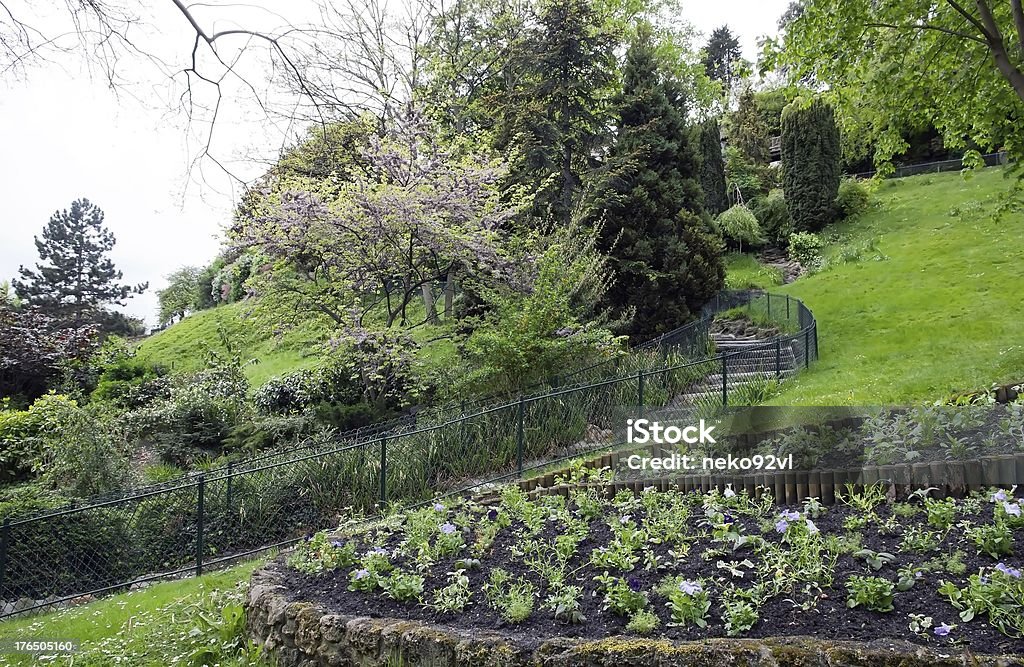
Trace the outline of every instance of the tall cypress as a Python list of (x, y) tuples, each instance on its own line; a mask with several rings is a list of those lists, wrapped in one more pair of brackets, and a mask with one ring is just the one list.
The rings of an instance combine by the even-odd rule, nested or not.
[(101, 306), (108, 304), (122, 305), (129, 294), (140, 293), (147, 288), (146, 284), (135, 286), (119, 284), (122, 274), (107, 256), (115, 244), (114, 235), (103, 226), (104, 212), (85, 198), (72, 202), (71, 209), (55, 212), (35, 242), (42, 263), (37, 263), (35, 272), (23, 266), (18, 268), (22, 279), (12, 281), (17, 295), (29, 305), (54, 318), (62, 325), (75, 326), (95, 322)]
[(606, 304), (614, 314), (624, 314), (635, 307), (635, 314), (627, 332), (635, 339), (645, 339), (684, 324), (723, 285), (724, 271), (717, 242), (709, 231), (703, 207), (697, 153), (685, 123), (683, 90), (660, 69), (649, 25), (641, 27), (625, 58), (623, 89), (615, 101), (619, 110), (618, 133), (611, 160), (625, 168), (610, 187), (602, 234), (603, 251), (609, 253), (616, 280), (606, 296)]
[(716, 216), (729, 207), (726, 184), (725, 170), (721, 144), (721, 132), (717, 121), (712, 119), (700, 124), (699, 133), (700, 151), (701, 155), (700, 180), (704, 192), (705, 208), (711, 216)]
[(840, 139), (833, 108), (823, 100), (816, 99), (806, 106), (798, 99), (783, 110), (781, 144), (784, 194), (796, 228), (801, 231), (817, 231), (833, 220), (836, 212), (835, 202), (839, 189), (841, 150)]

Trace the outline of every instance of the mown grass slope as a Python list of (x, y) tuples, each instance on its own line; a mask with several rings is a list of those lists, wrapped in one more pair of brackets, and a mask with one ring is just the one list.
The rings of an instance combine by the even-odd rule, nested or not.
[(826, 250), (827, 269), (775, 290), (801, 298), (812, 309), (819, 323), (820, 362), (788, 384), (772, 402), (781, 405), (899, 404), (943, 399), (956, 392), (989, 387), (993, 383), (1024, 381), (1024, 292), (1021, 288), (1021, 271), (1024, 266), (1024, 218), (1019, 211), (996, 217), (995, 208), (1011, 184), (1000, 169), (988, 169), (966, 180), (957, 173), (921, 176), (883, 182), (877, 191), (878, 207), (856, 219), (825, 230), (825, 235), (839, 235)]
[[(243, 369), (252, 387), (258, 387), (272, 377), (295, 370), (316, 366), (324, 353), (324, 344), (331, 335), (328, 329), (314, 321), (304, 321), (287, 325), (261, 320), (267, 315), (257, 313), (255, 301), (242, 301), (195, 313), (168, 328), (145, 339), (138, 347), (137, 354), (140, 359), (165, 366), (175, 372), (195, 371), (204, 368), (211, 348), (221, 355), (226, 354), (225, 338), (243, 362), (256, 360)], [(421, 346), (419, 357), (427, 371), (454, 363), (457, 352), (444, 324), (437, 326), (422, 325), (409, 330), (409, 336)], [(422, 321), (422, 306), (412, 306), (409, 310), (412, 321)]]

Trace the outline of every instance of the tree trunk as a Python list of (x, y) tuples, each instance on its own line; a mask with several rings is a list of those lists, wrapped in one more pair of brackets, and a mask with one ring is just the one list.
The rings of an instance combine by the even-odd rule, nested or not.
[(455, 295), (455, 274), (454, 269), (450, 269), (447, 274), (446, 282), (444, 290), (444, 317), (447, 321), (453, 318), (453, 303)]
[[(979, 11), (986, 41), (998, 69), (1002, 75), (1010, 84), (1020, 99), (1024, 102), (1024, 74), (1011, 61), (1007, 52), (1003, 36), (986, 0), (976, 0), (976, 5)], [(1014, 10), (1014, 22), (1019, 27), (1024, 21), (1024, 17), (1018, 17), (1015, 5)], [(1019, 38), (1024, 39), (1020, 34)]]
[(428, 282), (421, 285), (422, 296), (424, 304), (426, 316), (425, 323), (432, 324), (437, 324), (439, 320), (434, 295), (432, 289), (432, 285)]

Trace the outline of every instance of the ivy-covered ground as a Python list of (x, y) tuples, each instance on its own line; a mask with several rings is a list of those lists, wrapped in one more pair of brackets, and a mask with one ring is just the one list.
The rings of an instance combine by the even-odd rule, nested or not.
[(844, 494), (841, 504), (829, 509), (811, 500), (801, 506), (780, 508), (767, 495), (755, 500), (743, 493), (624, 492), (604, 500), (592, 489), (531, 501), (516, 487), (507, 487), (494, 505), (457, 500), (397, 516), (362, 532), (315, 535), (288, 558), (290, 595), (296, 600), (313, 600), (337, 612), (375, 617), (410, 618), (463, 628), (501, 631), (530, 646), (553, 636), (596, 638), (620, 634), (688, 639), (716, 636), (754, 637), (807, 635), (836, 639), (899, 638), (930, 646), (966, 646), (979, 653), (1024, 653), (1024, 557), (1024, 523), (1020, 502), (1010, 491), (994, 491), (959, 500), (929, 498), (922, 492), (902, 502), (891, 502), (882, 486)]

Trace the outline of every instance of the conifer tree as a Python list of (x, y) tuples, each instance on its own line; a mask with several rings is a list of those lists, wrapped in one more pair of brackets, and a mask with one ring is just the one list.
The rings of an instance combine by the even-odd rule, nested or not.
[(718, 242), (710, 232), (703, 206), (696, 150), (684, 121), (685, 99), (681, 87), (665, 75), (659, 64), (649, 27), (641, 27), (626, 56), (623, 90), (616, 100), (619, 110), (618, 135), (611, 160), (627, 167), (626, 173), (614, 181), (602, 230), (603, 248), (610, 256), (616, 279), (606, 297), (606, 303), (614, 315), (622, 315), (634, 307), (636, 312), (627, 332), (635, 339), (647, 338), (682, 325), (723, 286), (724, 273)]
[(826, 101), (817, 98), (807, 106), (798, 98), (783, 110), (781, 144), (784, 194), (796, 228), (800, 231), (818, 231), (835, 218), (835, 202), (839, 190), (841, 150), (839, 130), (836, 125), (833, 108)]
[(537, 26), (523, 38), (509, 76), (515, 80), (507, 94), (498, 101), (497, 145), (509, 153), (510, 170), (505, 187), (521, 187), (533, 194), (532, 214), (565, 224), (569, 222), (576, 196), (589, 173), (599, 166), (595, 157), (611, 138), (606, 97), (614, 78), (614, 40), (606, 32), (589, 0), (543, 0)]
[(102, 306), (109, 304), (123, 305), (129, 295), (141, 293), (147, 288), (147, 284), (132, 286), (119, 284), (122, 274), (107, 256), (116, 242), (113, 234), (103, 226), (104, 215), (102, 210), (84, 198), (72, 202), (71, 209), (55, 212), (44, 228), (41, 237), (34, 237), (41, 263), (37, 263), (35, 272), (22, 266), (18, 269), (23, 280), (12, 281), (17, 295), (28, 305), (54, 318), (60, 325), (78, 327), (95, 321)]
[(705, 199), (705, 208), (710, 215), (717, 216), (729, 207), (727, 195), (725, 171), (721, 142), (721, 132), (717, 121), (712, 119), (701, 124), (699, 134), (701, 158), (700, 179)]

